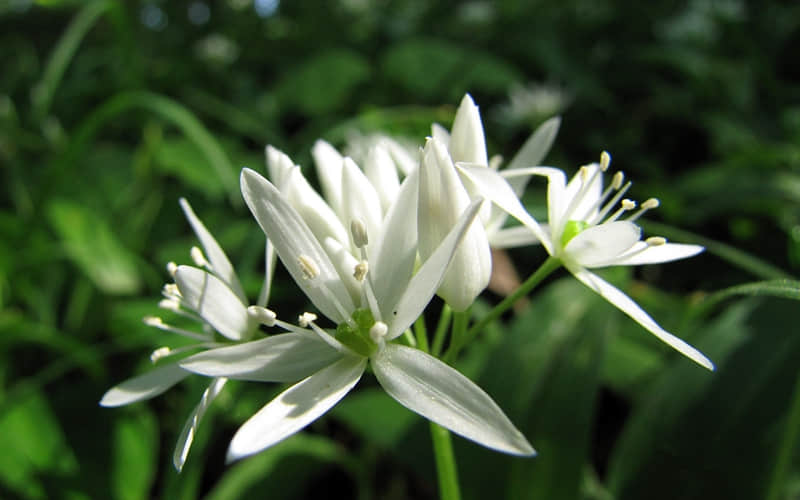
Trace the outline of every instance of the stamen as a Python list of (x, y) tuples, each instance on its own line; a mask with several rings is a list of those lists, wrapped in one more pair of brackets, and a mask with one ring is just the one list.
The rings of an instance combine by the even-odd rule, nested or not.
[(197, 246), (193, 246), (190, 251), (190, 256), (194, 263), (199, 267), (206, 268), (211, 268), (210, 264), (205, 257), (201, 249)]
[(621, 171), (617, 171), (614, 175), (612, 179), (611, 186), (613, 190), (618, 190), (622, 186), (624, 179), (624, 173)]
[(657, 208), (660, 204), (659, 200), (655, 198), (650, 198), (641, 204), (639, 210), (628, 218), (627, 220), (631, 222), (635, 221), (640, 217), (648, 210), (655, 208)]
[(312, 258), (308, 256), (304, 255), (300, 255), (297, 259), (302, 271), (304, 278), (310, 280), (315, 278), (319, 276), (320, 272), (319, 268)]
[(624, 179), (624, 174), (619, 170), (613, 177), (611, 183), (603, 192), (596, 202), (590, 207), (586, 211), (580, 218), (573, 218), (573, 220), (583, 220), (593, 224), (598, 223), (602, 218), (596, 216), (590, 220), (590, 215), (594, 210), (598, 210), (613, 192), (619, 190)]
[(162, 291), (162, 295), (168, 298), (174, 298), (179, 300), (182, 296), (176, 284), (172, 283), (168, 283), (163, 286)]
[(604, 172), (608, 170), (611, 161), (611, 157), (609, 153), (605, 151), (602, 151), (600, 157), (600, 169)]
[[(580, 168), (579, 173), (582, 183), (581, 187), (578, 192), (572, 199), (568, 207), (564, 212), (562, 216), (565, 223), (570, 220), (583, 220), (583, 218), (574, 217), (573, 213), (590, 188), (590, 187), (596, 179), (602, 173), (602, 169), (600, 167), (592, 169), (590, 176), (590, 169), (591, 165), (587, 165)], [(584, 218), (589, 214), (583, 214)]]
[(604, 221), (603, 223), (612, 222), (618, 219), (623, 213), (627, 211), (632, 210), (636, 207), (636, 203), (629, 199), (623, 199), (620, 208), (612, 214), (609, 218)]
[(166, 331), (190, 338), (203, 341), (208, 341), (210, 336), (211, 335), (204, 335), (183, 329), (178, 328), (165, 324), (160, 317), (152, 316), (147, 316), (143, 318), (143, 322), (148, 326), (154, 327), (164, 331)]
[(649, 246), (660, 246), (666, 244), (667, 242), (666, 238), (658, 236), (653, 236), (655, 237), (650, 237), (645, 240), (645, 243)]
[(178, 265), (174, 262), (171, 261), (167, 263), (166, 268), (167, 271), (170, 276), (174, 278)]
[(362, 283), (368, 271), (368, 262), (365, 260), (363, 260), (356, 264), (353, 275), (356, 280)]
[(180, 303), (177, 299), (173, 298), (166, 298), (159, 301), (158, 307), (175, 312), (180, 312)]
[(353, 219), (350, 227), (354, 245), (358, 248), (364, 248), (368, 243), (368, 236), (366, 228), (363, 223), (360, 219)]
[(298, 323), (301, 327), (306, 328), (311, 324), (317, 319), (317, 315), (313, 313), (309, 312), (305, 312), (298, 316)]
[(587, 221), (592, 224), (596, 224), (603, 220), (606, 216), (613, 208), (622, 198), (631, 186), (632, 184), (629, 180), (615, 195), (612, 199), (608, 201), (598, 213), (591, 221)]
[(338, 351), (344, 353), (353, 353), (353, 351), (340, 342), (324, 330), (318, 326), (313, 321), (308, 324), (314, 332), (324, 341), (332, 347)]
[(276, 321), (277, 317), (276, 313), (271, 310), (264, 307), (252, 305), (247, 308), (248, 315), (260, 323), (265, 325), (269, 327), (275, 326)]
[(150, 356), (150, 360), (154, 364), (161, 359), (170, 355), (172, 350), (168, 347), (160, 347), (152, 352)]

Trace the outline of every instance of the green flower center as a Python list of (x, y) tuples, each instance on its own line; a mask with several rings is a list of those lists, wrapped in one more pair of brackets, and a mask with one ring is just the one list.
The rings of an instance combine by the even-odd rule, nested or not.
[(560, 243), (562, 248), (566, 246), (571, 239), (584, 230), (590, 226), (590, 224), (584, 221), (578, 220), (569, 220), (565, 225), (561, 237)]
[(377, 346), (370, 337), (370, 330), (375, 324), (374, 317), (369, 309), (357, 309), (351, 316), (356, 326), (353, 326), (347, 323), (342, 323), (337, 326), (335, 333), (335, 338), (343, 344), (357, 353), (367, 357), (371, 356), (376, 350)]

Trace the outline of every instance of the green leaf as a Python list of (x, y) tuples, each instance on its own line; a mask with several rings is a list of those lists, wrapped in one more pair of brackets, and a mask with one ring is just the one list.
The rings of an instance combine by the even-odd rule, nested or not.
[(208, 196), (214, 198), (225, 193), (225, 188), (222, 184), (215, 182), (209, 182), (215, 175), (213, 167), (206, 156), (197, 148), (195, 144), (184, 138), (160, 141), (155, 153), (155, 163), (161, 171), (174, 175), (186, 184), (204, 193)]
[[(331, 415), (343, 420), (345, 424), (359, 434), (367, 441), (375, 444), (387, 450), (393, 449), (397, 446), (414, 423), (418, 421), (418, 416), (397, 403), (381, 389), (369, 388), (350, 394), (331, 410)], [(364, 417), (369, 414), (369, 418)]]
[(121, 500), (135, 500), (149, 497), (150, 490), (155, 477), (158, 447), (158, 424), (155, 416), (140, 405), (135, 412), (127, 412), (117, 420), (112, 437), (114, 445), (113, 466), (111, 473), (111, 486), (115, 498)]
[(800, 281), (784, 279), (772, 280), (749, 283), (733, 286), (714, 293), (708, 296), (698, 307), (703, 311), (707, 311), (724, 300), (731, 297), (739, 295), (760, 296), (768, 296), (798, 300), (800, 300)]
[(358, 86), (368, 80), (371, 72), (369, 63), (358, 53), (342, 49), (332, 49), (311, 58), (292, 71), (288, 71), (277, 87), (276, 92), (282, 105), (297, 109), (302, 112), (311, 115), (323, 115), (339, 109), (352, 94)]
[(141, 283), (134, 256), (118, 241), (107, 222), (91, 211), (77, 203), (69, 201), (53, 201), (46, 207), (49, 221), (60, 238), (66, 254), (78, 267), (82, 269), (98, 288), (109, 294), (127, 294), (135, 292), (140, 288)]

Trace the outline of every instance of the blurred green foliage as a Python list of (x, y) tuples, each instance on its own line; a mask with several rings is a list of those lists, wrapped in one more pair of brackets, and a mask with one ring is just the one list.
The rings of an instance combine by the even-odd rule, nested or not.
[[(277, 387), (232, 383), (208, 413), (183, 473), (171, 469), (172, 445), (204, 386), (192, 380), (150, 402), (113, 410), (96, 405), (105, 390), (147, 366), (146, 355), (168, 338), (141, 323), (141, 316), (154, 314), (165, 261), (187, 262), (192, 238), (176, 202), (186, 196), (232, 257), (251, 298), (260, 288), (263, 237), (240, 202), (236, 178), (242, 165), (262, 170), (264, 144), (274, 144), (308, 167), (310, 145), (320, 135), (339, 145), (352, 133), (380, 130), (422, 140), (433, 120), (449, 125), (456, 102), (468, 91), (482, 108), (491, 152), (511, 157), (536, 124), (559, 112), (564, 124), (546, 163), (572, 170), (607, 150), (636, 183), (633, 196), (662, 198), (653, 233), (708, 246), (707, 254), (681, 263), (609, 274), (664, 325), (703, 350), (719, 367), (712, 375), (673, 354), (602, 300), (567, 278), (552, 280), (517, 316), (493, 325), (469, 346), (457, 365), (490, 392), (540, 452), (529, 461), (500, 455), (455, 438), (465, 498), (618, 499), (788, 499), (800, 496), (800, 376), (797, 296), (800, 261), (800, 4), (791, 1), (687, 0), (635, 3), (621, 1), (447, 2), (346, 0), (293, 2), (239, 0), (133, 1), (1, 0), (0, 9), (0, 436), (0, 498), (317, 498), (433, 498), (437, 488), (425, 423), (392, 401), (367, 376), (356, 393), (306, 432), (242, 463), (224, 466), (226, 442), (237, 426), (271, 397)], [(282, 315), (303, 309), (305, 298), (285, 279), (272, 293)], [(521, 272), (530, 272), (542, 256), (534, 248), (511, 252)], [(533, 184), (525, 201), (533, 214), (544, 214), (543, 185)]]

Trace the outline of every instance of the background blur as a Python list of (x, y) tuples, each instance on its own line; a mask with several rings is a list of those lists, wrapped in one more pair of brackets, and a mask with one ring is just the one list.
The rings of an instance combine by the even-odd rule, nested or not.
[[(800, 260), (800, 4), (794, 1), (676, 0), (647, 2), (575, 0), (437, 2), (360, 0), (315, 1), (243, 0), (110, 1), (0, 0), (0, 498), (424, 498), (438, 494), (426, 423), (387, 398), (368, 375), (357, 391), (305, 432), (249, 460), (225, 467), (224, 452), (235, 429), (281, 388), (264, 384), (231, 384), (207, 415), (182, 474), (171, 466), (172, 449), (185, 419), (206, 384), (199, 376), (148, 402), (110, 410), (97, 405), (106, 389), (148, 368), (150, 351), (174, 339), (141, 323), (142, 316), (155, 313), (167, 261), (190, 263), (188, 250), (195, 242), (176, 200), (184, 195), (228, 252), (253, 299), (260, 286), (264, 238), (239, 198), (237, 173), (243, 165), (263, 171), (263, 146), (273, 143), (303, 166), (310, 166), (310, 147), (319, 136), (340, 147), (351, 134), (380, 130), (422, 141), (434, 120), (448, 127), (462, 94), (469, 91), (481, 108), (491, 153), (510, 159), (531, 131), (550, 115), (562, 114), (562, 128), (546, 163), (573, 172), (606, 149), (634, 183), (632, 198), (660, 197), (663, 207), (650, 213), (649, 233), (706, 245), (708, 252), (685, 262), (606, 272), (663, 325), (697, 346), (718, 364), (716, 373), (706, 372), (665, 347), (616, 309), (562, 273), (537, 292), (527, 309), (488, 330), (457, 365), (493, 396), (539, 451), (537, 459), (513, 459), (454, 437), (465, 498), (610, 499), (800, 499), (797, 441), (800, 430), (800, 310), (794, 300), (736, 295), (709, 302), (712, 293), (737, 284), (797, 276)], [(282, 274), (271, 303), (287, 318), (305, 307), (303, 294)], [(545, 218), (544, 184), (533, 183), (525, 201), (534, 216)], [(541, 249), (511, 252), (523, 276), (542, 260)]]

